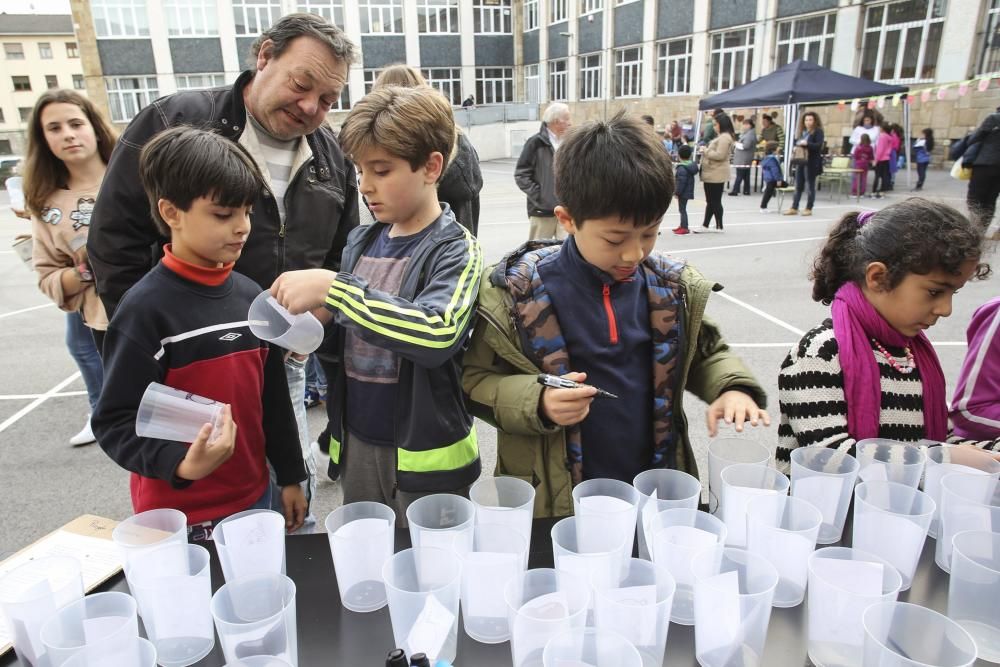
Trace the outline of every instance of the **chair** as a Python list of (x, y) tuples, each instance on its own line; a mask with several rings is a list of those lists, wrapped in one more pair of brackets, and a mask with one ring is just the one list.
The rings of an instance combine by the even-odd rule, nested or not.
[[(846, 183), (849, 187), (853, 173), (845, 171), (839, 171), (835, 173), (825, 172), (817, 177), (817, 186), (819, 187), (823, 184), (829, 184), (836, 187), (836, 200), (838, 202), (843, 193), (843, 188)], [(845, 170), (850, 168), (850, 158), (845, 156), (831, 158), (830, 169)], [(833, 195), (833, 187), (831, 187), (831, 195)]]

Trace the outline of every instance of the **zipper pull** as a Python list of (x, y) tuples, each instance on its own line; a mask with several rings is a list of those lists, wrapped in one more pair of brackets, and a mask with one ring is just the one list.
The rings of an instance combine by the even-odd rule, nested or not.
[(281, 239), (285, 237), (285, 224), (286, 223), (282, 222), (279, 229), (278, 235)]
[(398, 488), (398, 481), (394, 481), (392, 493), (391, 498), (396, 500)]

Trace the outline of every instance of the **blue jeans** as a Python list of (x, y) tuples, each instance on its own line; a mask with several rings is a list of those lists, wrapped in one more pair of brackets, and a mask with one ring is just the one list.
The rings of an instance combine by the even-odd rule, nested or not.
[(683, 197), (678, 197), (678, 208), (680, 216), (680, 228), (684, 229), (688, 229), (689, 227), (687, 208), (688, 199)]
[(798, 209), (803, 190), (808, 186), (808, 196), (806, 209), (811, 210), (815, 204), (816, 182), (817, 174), (806, 165), (800, 165), (796, 170), (796, 183), (794, 196), (792, 205), (792, 209)]
[(77, 312), (67, 313), (66, 320), (66, 334), (65, 339), (67, 348), (77, 365), (85, 384), (91, 411), (95, 410), (103, 385), (103, 365), (90, 328), (84, 324), (82, 316)]
[(321, 395), (325, 395), (327, 388), (327, 379), (320, 363), (316, 355), (311, 353), (306, 363), (305, 372), (305, 386), (306, 390), (315, 391)]
[[(316, 467), (311, 453), (308, 429), (308, 421), (304, 400), (306, 379), (305, 362), (289, 357), (285, 362), (285, 367), (291, 401), (299, 433), (299, 442), (308, 478), (300, 483), (309, 505), (303, 526), (296, 533), (301, 534), (310, 534), (315, 531), (317, 521), (311, 510), (311, 502), (316, 492)], [(281, 493), (272, 493), (272, 509), (281, 513)], [(272, 470), (272, 483), (276, 482)], [(281, 349), (274, 352), (282, 353)]]

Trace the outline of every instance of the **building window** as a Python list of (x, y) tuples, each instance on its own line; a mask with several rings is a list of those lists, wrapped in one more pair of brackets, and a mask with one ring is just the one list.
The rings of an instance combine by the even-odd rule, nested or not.
[(338, 98), (337, 103), (330, 108), (330, 111), (346, 111), (350, 110), (351, 106), (349, 85), (345, 85), (342, 90), (340, 97)]
[(73, 88), (77, 90), (85, 90), (85, 83), (83, 75), (74, 74), (72, 77)]
[(580, 99), (584, 100), (599, 99), (603, 97), (602, 90), (602, 53), (596, 53), (594, 54), (584, 55), (580, 57)]
[(39, 55), (40, 59), (53, 59), (53, 54), (51, 46), (51, 43), (47, 43), (39, 42), (38, 47)]
[(581, 0), (580, 13), (582, 14), (586, 14), (602, 10), (604, 5), (604, 0)]
[(375, 82), (382, 71), (381, 69), (365, 69), (363, 72), (365, 95), (370, 94)]
[(339, 27), (343, 27), (344, 23), (344, 6), (342, 1), (336, 0), (298, 0), (297, 4), (296, 11), (300, 12), (309, 13), (324, 17), (333, 24)]
[(256, 36), (266, 30), (282, 16), (280, 0), (233, 0), (232, 5), (236, 32), (237, 36)]
[(215, 0), (166, 0), (163, 5), (167, 21), (168, 35), (172, 37), (199, 36), (213, 36), (218, 35), (217, 7)]
[(95, 27), (96, 36), (101, 38), (116, 37), (129, 37), (150, 36), (145, 0), (91, 0), (91, 10)]
[(562, 22), (568, 20), (568, 0), (550, 0), (550, 12), (549, 23), (552, 24)]
[(497, 67), (495, 68), (476, 68), (476, 96), (477, 104), (485, 104), (508, 103), (513, 101), (513, 68), (507, 67)]
[(222, 73), (207, 73), (203, 74), (175, 74), (176, 85), (178, 90), (189, 90), (204, 89), (216, 87), (220, 87), (225, 85), (225, 75)]
[(711, 34), (711, 49), (709, 89), (713, 92), (728, 90), (750, 81), (753, 55), (754, 27)]
[(930, 81), (934, 79), (945, 14), (944, 1), (906, 0), (866, 8), (860, 73), (863, 78), (892, 82), (905, 82)]
[(459, 32), (458, 13), (458, 0), (418, 0), (418, 32), (425, 34), (450, 34)]
[(30, 80), (28, 76), (12, 76), (13, 86), (14, 92), (25, 91), (31, 91), (31, 87)]
[(776, 68), (800, 59), (805, 60), (828, 68), (831, 66), (836, 23), (836, 13), (782, 22), (778, 23), (778, 32)]
[(449, 101), (453, 105), (458, 105), (462, 103), (461, 92), (461, 72), (459, 68), (429, 68), (422, 71), (423, 76), (432, 87), (440, 91)]
[(539, 78), (539, 64), (533, 64), (524, 66), (525, 90), (525, 103), (536, 104), (540, 103)]
[(105, 79), (106, 88), (113, 122), (128, 122), (144, 107), (159, 97), (159, 93), (156, 76), (142, 77), (109, 77)]
[(988, 74), (1000, 71), (1000, 0), (991, 0), (990, 7), (987, 13), (982, 50), (980, 54), (977, 70), (977, 74)]
[(65, 45), (67, 58), (79, 58), (79, 52), (78, 47), (76, 42), (66, 42)]
[(690, 93), (690, 78), (692, 59), (692, 40), (688, 38), (662, 42), (657, 45), (658, 56), (657, 61), (657, 94), (661, 95)]
[(45, 75), (46, 86), (48, 90), (55, 89), (59, 87), (58, 80), (56, 75)]
[(568, 99), (568, 63), (567, 59), (561, 59), (559, 60), (551, 60), (548, 64), (549, 99), (552, 101), (564, 101)]
[(474, 30), (475, 34), (512, 34), (512, 21), (511, 0), (474, 0), (473, 5)]
[(31, 115), (32, 107), (19, 107), (18, 109), (20, 121), (25, 123), (29, 122)]
[(5, 58), (8, 60), (24, 60), (25, 57), (22, 43), (4, 43)]
[(641, 92), (642, 47), (630, 47), (615, 50), (615, 97), (638, 97)]
[(525, 0), (523, 8), (524, 14), (524, 30), (527, 31), (533, 30), (538, 28), (538, 0)]
[(403, 15), (402, 0), (359, 0), (361, 19), (361, 34), (403, 34)]

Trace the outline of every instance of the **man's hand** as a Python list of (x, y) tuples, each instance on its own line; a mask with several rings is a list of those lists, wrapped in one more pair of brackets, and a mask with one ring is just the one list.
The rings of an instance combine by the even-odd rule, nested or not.
[(222, 420), (222, 427), (218, 436), (214, 440), (209, 441), (213, 428), (212, 424), (207, 423), (203, 425), (196, 439), (191, 444), (184, 458), (176, 469), (176, 476), (182, 479), (193, 481), (205, 478), (231, 457), (235, 450), (235, 443), (237, 427), (231, 416), (231, 408), (228, 404), (223, 407)]
[(275, 281), (270, 288), (271, 295), (292, 314), (299, 314), (322, 307), (325, 303), (328, 292), (336, 274), (331, 271), (323, 269), (309, 269), (282, 273)]
[(752, 426), (756, 426), (761, 422), (766, 426), (770, 426), (770, 419), (768, 413), (764, 410), (760, 409), (750, 396), (740, 391), (733, 390), (722, 393), (709, 407), (706, 414), (709, 437), (716, 437), (718, 430), (718, 420), (723, 419), (726, 424), (734, 424), (736, 432), (742, 432), (744, 423), (749, 420)]
[(281, 487), (281, 501), (286, 527), (286, 532), (293, 532), (302, 526), (308, 509), (308, 503), (302, 488), (297, 484)]
[[(550, 421), (560, 426), (570, 426), (583, 421), (589, 412), (590, 405), (597, 391), (594, 387), (588, 386), (574, 389), (559, 389), (551, 387), (544, 387), (542, 394), (541, 404), (542, 414)], [(581, 383), (586, 380), (586, 373), (576, 373), (572, 372), (561, 376), (567, 379)]]

